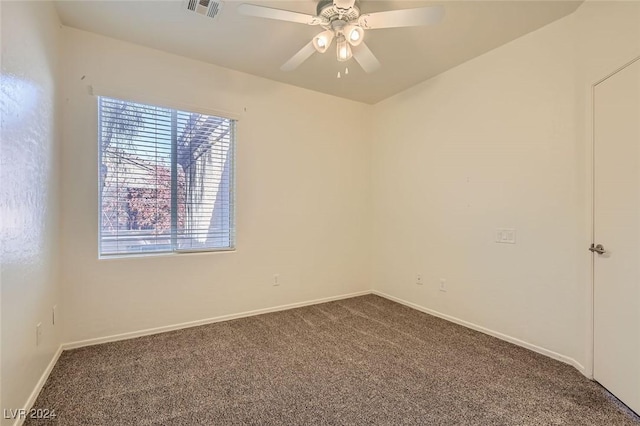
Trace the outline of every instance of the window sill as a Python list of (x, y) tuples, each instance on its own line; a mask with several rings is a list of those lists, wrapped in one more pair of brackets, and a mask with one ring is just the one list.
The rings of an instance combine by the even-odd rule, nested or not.
[(237, 248), (233, 247), (232, 248), (218, 249), (187, 250), (165, 252), (161, 252), (126, 254), (98, 255), (99, 260), (113, 260), (150, 258), (167, 257), (178, 257), (186, 255), (200, 255), (198, 256), (206, 255), (237, 252)]

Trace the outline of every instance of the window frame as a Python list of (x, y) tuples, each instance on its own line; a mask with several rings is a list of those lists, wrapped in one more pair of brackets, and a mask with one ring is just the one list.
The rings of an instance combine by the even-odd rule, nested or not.
[[(98, 153), (96, 174), (98, 182), (98, 194), (97, 198), (98, 206), (98, 235), (97, 242), (99, 259), (115, 259), (179, 255), (236, 252), (236, 190), (236, 156), (239, 115), (237, 114), (172, 102), (163, 101), (143, 96), (123, 96), (112, 91), (91, 87), (90, 92), (96, 97), (97, 133)], [(101, 141), (102, 128), (101, 97), (119, 101), (142, 104), (146, 106), (169, 109), (175, 111), (207, 115), (229, 120), (231, 124), (230, 155), (231, 167), (229, 171), (230, 198), (229, 207), (229, 246), (221, 247), (182, 249), (174, 248), (167, 250), (143, 252), (111, 253), (102, 254), (102, 223), (103, 207), (101, 187), (102, 183), (101, 172), (103, 149)], [(172, 137), (171, 145), (172, 151), (176, 142)], [(176, 230), (171, 229), (172, 236)]]

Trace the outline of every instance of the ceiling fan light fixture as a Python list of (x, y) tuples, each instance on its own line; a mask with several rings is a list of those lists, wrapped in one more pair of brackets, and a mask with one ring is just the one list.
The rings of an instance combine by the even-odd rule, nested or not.
[(361, 44), (363, 40), (364, 36), (364, 30), (359, 26), (351, 24), (353, 25), (348, 25), (345, 29), (346, 38), (351, 45), (355, 47)]
[[(362, 14), (357, 0), (313, 0), (317, 2), (315, 16), (298, 12), (251, 4), (240, 4), (236, 10), (243, 15), (297, 23), (315, 26), (319, 26), (325, 30), (314, 37), (280, 68), (284, 71), (290, 71), (296, 69), (316, 52), (325, 53), (331, 45), (333, 38), (337, 38), (337, 60), (344, 63), (353, 57), (366, 73), (371, 73), (380, 68), (381, 64), (363, 40), (365, 30), (376, 29), (420, 26), (437, 24), (443, 17), (445, 10), (442, 5), (430, 6), (407, 9), (391, 10)], [(198, 2), (203, 5), (224, 0), (188, 0), (190, 6)], [(345, 76), (349, 71), (345, 69)]]
[(349, 60), (352, 56), (352, 52), (351, 47), (344, 36), (339, 36), (337, 43), (337, 60), (340, 62), (344, 62)]
[(325, 53), (331, 44), (333, 40), (334, 36), (333, 32), (329, 30), (326, 30), (313, 38), (313, 44), (316, 50), (320, 53)]

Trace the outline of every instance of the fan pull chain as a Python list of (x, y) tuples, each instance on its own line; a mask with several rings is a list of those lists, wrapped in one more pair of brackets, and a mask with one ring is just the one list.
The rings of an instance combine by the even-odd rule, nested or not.
[[(345, 67), (344, 76), (345, 74), (345, 76), (349, 74), (349, 70), (348, 67)], [(342, 78), (342, 75), (340, 71), (338, 71), (337, 76), (338, 79)]]

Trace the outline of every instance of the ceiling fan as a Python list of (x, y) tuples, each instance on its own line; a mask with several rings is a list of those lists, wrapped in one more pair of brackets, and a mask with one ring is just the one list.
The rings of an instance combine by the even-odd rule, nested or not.
[(367, 73), (375, 72), (381, 65), (376, 57), (363, 41), (365, 30), (374, 29), (430, 25), (438, 23), (444, 15), (444, 8), (440, 6), (433, 6), (418, 8), (386, 11), (367, 14), (362, 14), (358, 3), (354, 0), (321, 0), (317, 6), (316, 16), (296, 12), (249, 4), (242, 4), (238, 6), (238, 12), (244, 15), (319, 26), (325, 29), (316, 36), (280, 68), (284, 71), (291, 71), (295, 69), (316, 52), (325, 53), (336, 38), (336, 48), (337, 60), (341, 62), (347, 61), (353, 57)]

